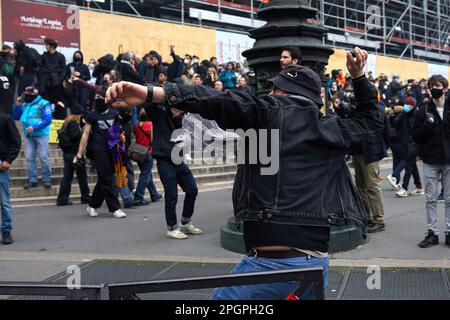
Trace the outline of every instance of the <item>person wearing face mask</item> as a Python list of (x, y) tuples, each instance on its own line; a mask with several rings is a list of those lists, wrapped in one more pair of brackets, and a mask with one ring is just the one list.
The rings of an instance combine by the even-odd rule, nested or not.
[(66, 72), (68, 79), (72, 73), (73, 75), (75, 71), (79, 74), (78, 77), (88, 82), (91, 78), (91, 73), (89, 67), (85, 64), (84, 63), (84, 58), (82, 52), (78, 50), (74, 52), (73, 57), (73, 61), (67, 65), (67, 69)]
[(191, 55), (187, 54), (185, 55), (184, 64), (187, 66), (193, 65), (192, 64), (193, 59)]
[(199, 66), (200, 61), (198, 56), (194, 55), (193, 57), (192, 64), (194, 71), (194, 73), (199, 74), (200, 72), (200, 64)]
[(28, 171), (28, 178), (23, 187), (26, 189), (38, 187), (36, 155), (39, 157), (41, 164), (41, 171), (44, 187), (48, 189), (52, 188), (51, 181), (51, 168), (48, 148), (49, 144), (50, 128), (52, 120), (52, 110), (50, 102), (42, 98), (38, 93), (37, 87), (29, 86), (25, 90), (22, 96), (17, 99), (13, 111), (14, 120), (21, 120), (25, 138), (26, 155)]
[[(72, 74), (73, 74), (79, 78), (89, 82), (91, 78), (91, 74), (88, 66), (84, 63), (84, 59), (83, 55), (81, 51), (76, 51), (73, 55), (73, 61), (67, 65), (67, 74), (66, 76), (69, 80)], [(89, 93), (87, 89), (74, 84), (73, 87), (73, 92), (75, 101), (84, 108), (85, 108), (88, 102), (89, 97)]]
[(105, 200), (110, 213), (115, 218), (125, 218), (126, 214), (120, 209), (120, 204), (117, 193), (114, 188), (114, 163), (108, 145), (108, 131), (115, 123), (119, 121), (119, 112), (114, 109), (110, 109), (108, 105), (104, 103), (104, 90), (97, 94), (96, 93), (94, 109), (85, 117), (85, 124), (77, 153), (74, 160), (79, 162), (82, 158), (87, 145), (88, 153), (88, 158), (93, 158), (97, 166), (97, 173), (98, 179), (86, 210), (90, 217), (97, 217), (99, 213), (97, 211)]
[(402, 170), (404, 169), (405, 171), (402, 184), (398, 183), (399, 190), (397, 191), (396, 196), (400, 198), (408, 197), (408, 188), (411, 175), (413, 175), (416, 188), (410, 195), (424, 195), (424, 192), (416, 163), (416, 158), (418, 154), (417, 149), (417, 145), (413, 139), (412, 134), (415, 112), (416, 114), (416, 100), (412, 97), (406, 97), (403, 101), (403, 106), (400, 113), (393, 119), (393, 125), (396, 131), (396, 142), (399, 147), (399, 154), (402, 160), (399, 162), (392, 175), (388, 177), (389, 183), (394, 176), (398, 182)]
[(437, 199), (439, 192), (438, 186), (440, 175), (442, 179), (445, 207), (445, 244), (450, 247), (450, 134), (450, 120), (449, 116), (450, 104), (450, 99), (447, 99), (449, 84), (447, 79), (441, 75), (435, 75), (430, 78), (428, 84), (431, 94), (431, 101), (427, 104), (420, 107), (415, 116), (414, 120), (413, 137), (419, 148), (419, 154), (424, 162), (423, 169), (425, 179), (426, 199), (427, 227), (427, 235), (423, 241), (418, 245), (423, 248), (428, 248), (439, 243), (439, 230), (437, 224)]
[[(93, 97), (98, 93), (103, 90), (105, 90), (109, 87), (115, 82), (116, 82), (116, 77), (110, 73), (108, 73), (104, 75), (99, 85), (94, 85), (84, 80), (77, 77), (76, 75), (72, 75), (70, 79), (69, 78), (69, 82), (74, 83), (75, 83), (80, 87), (87, 89), (89, 93)], [(90, 107), (90, 109), (93, 109), (93, 102)], [(95, 100), (91, 98), (92, 102)]]
[(90, 80), (88, 81), (89, 83), (94, 85), (96, 82), (96, 80), (97, 78), (93, 76), (94, 71), (97, 65), (97, 61), (95, 59), (91, 59), (88, 66), (89, 71), (90, 75)]
[(193, 68), (191, 65), (187, 65), (181, 77), (183, 84), (188, 85), (195, 85), (194, 80), (195, 80), (194, 77), (195, 73)]

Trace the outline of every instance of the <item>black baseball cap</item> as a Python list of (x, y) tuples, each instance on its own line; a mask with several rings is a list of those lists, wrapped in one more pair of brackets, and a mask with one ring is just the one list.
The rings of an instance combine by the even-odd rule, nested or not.
[(271, 82), (279, 88), (291, 94), (301, 95), (310, 99), (318, 105), (322, 105), (323, 103), (321, 95), (321, 81), (319, 76), (314, 71), (307, 67), (299, 65), (289, 65), (286, 69), (282, 70), (277, 76), (269, 80)]

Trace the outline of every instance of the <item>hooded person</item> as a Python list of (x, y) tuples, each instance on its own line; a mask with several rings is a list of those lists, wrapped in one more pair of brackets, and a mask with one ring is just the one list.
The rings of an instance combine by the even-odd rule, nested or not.
[(18, 95), (21, 95), (27, 86), (35, 85), (37, 80), (37, 75), (41, 62), (41, 55), (33, 48), (26, 46), (22, 40), (19, 40), (14, 43), (14, 49), (16, 56), (16, 60), (15, 73), (19, 78)]
[[(82, 52), (78, 50), (74, 52), (73, 57), (73, 61), (67, 65), (67, 78), (69, 78), (72, 74), (85, 81), (89, 81), (91, 78), (89, 67), (84, 63), (84, 58)], [(86, 88), (80, 87), (77, 83), (73, 83), (73, 88), (74, 102), (76, 102), (85, 108), (87, 106), (89, 98), (89, 92)]]
[(91, 79), (91, 75), (89, 69), (89, 67), (85, 64), (84, 63), (84, 57), (81, 51), (78, 50), (74, 52), (73, 57), (73, 61), (67, 65), (67, 77), (71, 77), (69, 76), (74, 73), (79, 73), (78, 77), (86, 81), (88, 81)]

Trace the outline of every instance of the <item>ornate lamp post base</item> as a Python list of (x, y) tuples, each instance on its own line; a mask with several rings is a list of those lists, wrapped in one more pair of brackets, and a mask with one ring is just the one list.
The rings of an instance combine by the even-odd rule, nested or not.
[[(360, 232), (351, 226), (336, 227), (331, 228), (329, 247), (329, 252), (333, 253), (352, 250), (365, 243), (365, 241), (362, 237)], [(225, 249), (234, 252), (244, 254), (246, 253), (243, 237), (242, 228), (238, 229), (235, 223), (234, 217), (230, 217), (225, 225), (221, 226), (221, 246)]]

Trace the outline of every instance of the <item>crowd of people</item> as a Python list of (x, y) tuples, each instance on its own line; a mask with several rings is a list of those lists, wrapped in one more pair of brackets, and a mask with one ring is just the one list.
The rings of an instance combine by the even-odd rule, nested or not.
[[(169, 237), (180, 239), (188, 237), (179, 230), (198, 235), (202, 231), (191, 224), (190, 219), (193, 213), (197, 189), (194, 178), (186, 165), (174, 166), (170, 159), (170, 151), (174, 144), (170, 136), (175, 129), (192, 124), (193, 120), (207, 120), (189, 117), (183, 111), (176, 114), (163, 110), (147, 113), (143, 105), (136, 110), (131, 108), (111, 109), (103, 103), (106, 91), (114, 83), (125, 81), (141, 84), (162, 85), (172, 83), (209, 87), (218, 91), (231, 90), (242, 90), (251, 93), (247, 78), (253, 74), (238, 62), (230, 62), (224, 65), (219, 65), (216, 57), (201, 61), (198, 56), (187, 54), (181, 57), (175, 53), (175, 46), (170, 47), (171, 63), (164, 62), (160, 54), (153, 50), (141, 57), (130, 51), (125, 52), (116, 57), (110, 54), (91, 60), (87, 64), (81, 51), (74, 52), (71, 63), (67, 63), (64, 55), (58, 52), (58, 43), (52, 39), (44, 39), (46, 51), (42, 55), (21, 40), (15, 42), (13, 48), (4, 44), (0, 57), (0, 70), (2, 84), (1, 107), (3, 113), (11, 115), (22, 124), (28, 171), (28, 176), (23, 188), (38, 188), (37, 159), (40, 159), (43, 188), (52, 188), (52, 171), (49, 153), (50, 126), (54, 119), (65, 121), (58, 133), (58, 145), (62, 149), (64, 162), (63, 178), (60, 183), (56, 204), (60, 206), (71, 205), (70, 196), (73, 174), (77, 174), (82, 203), (88, 204), (88, 214), (93, 217), (98, 215), (97, 211), (104, 199), (113, 217), (120, 218), (127, 217), (122, 209), (151, 204), (145, 197), (145, 191), (149, 190), (151, 203), (163, 198), (157, 190), (152, 177), (153, 159), (157, 158), (158, 171), (164, 187)], [(177, 183), (187, 192), (181, 227), (177, 223), (175, 208), (177, 201)], [(87, 166), (99, 178), (92, 193), (88, 186)], [(138, 164), (140, 174), (136, 185), (133, 167), (134, 161)], [(134, 151), (136, 145), (142, 147), (140, 158)], [(1, 230), (10, 237), (7, 227)], [(211, 121), (205, 124), (211, 129)], [(220, 130), (214, 121), (212, 126)], [(118, 199), (119, 195), (123, 201), (121, 205)]]
[[(450, 132), (448, 81), (442, 76), (434, 76), (428, 79), (402, 81), (395, 75), (391, 81), (383, 74), (375, 78), (371, 72), (365, 77), (364, 68), (368, 54), (358, 48), (354, 57), (348, 52), (346, 74), (341, 70), (333, 70), (326, 85), (311, 69), (301, 66), (302, 56), (299, 47), (284, 48), (280, 53), (280, 74), (271, 80), (274, 89), (267, 97), (254, 98), (248, 81), (254, 74), (239, 63), (229, 62), (220, 66), (215, 57), (200, 61), (199, 57), (187, 54), (182, 58), (170, 47), (171, 63), (163, 62), (160, 54), (153, 50), (141, 58), (129, 50), (115, 58), (110, 53), (85, 65), (82, 51), (75, 51), (72, 62), (67, 65), (63, 55), (57, 51), (57, 41), (45, 39), (46, 51), (42, 56), (19, 40), (11, 48), (4, 45), (0, 62), (1, 81), (10, 85), (3, 90), (0, 149), (1, 172), (2, 230), (3, 244), (12, 243), (8, 169), (20, 150), (21, 142), (15, 124), (8, 114), (22, 123), (28, 170), (25, 189), (38, 187), (36, 158), (40, 158), (42, 179), (45, 188), (52, 188), (48, 145), (51, 119), (65, 119), (58, 133), (59, 146), (64, 153), (64, 175), (59, 188), (57, 206), (68, 205), (73, 174), (77, 173), (82, 203), (86, 203), (89, 216), (97, 217), (104, 201), (114, 218), (126, 218), (123, 208), (148, 205), (144, 195), (147, 188), (152, 202), (163, 199), (154, 186), (152, 174), (153, 161), (157, 159), (157, 171), (163, 185), (168, 238), (183, 239), (203, 233), (192, 221), (198, 189), (187, 163), (176, 164), (172, 158), (172, 150), (181, 141), (174, 141), (172, 133), (186, 124), (188, 117), (194, 115), (202, 121), (213, 121), (217, 129), (266, 128), (286, 130), (286, 135), (299, 131), (299, 136), (290, 136), (294, 144), (284, 143), (280, 153), (289, 155), (289, 159), (282, 159), (281, 168), (296, 172), (293, 177), (278, 172), (274, 179), (258, 176), (250, 166), (238, 166), (233, 203), (236, 215), (244, 221), (244, 238), (250, 257), (267, 257), (277, 259), (308, 256), (317, 259), (326, 274), (330, 223), (354, 223), (365, 233), (381, 232), (386, 229), (381, 187), (380, 162), (392, 150), (393, 164), (392, 173), (386, 177), (399, 198), (425, 194), (427, 218), (427, 236), (419, 245), (425, 249), (439, 243), (436, 204), (441, 198), (445, 202), (446, 244), (450, 245)], [(311, 186), (321, 174), (335, 180), (341, 186), (328, 192), (330, 201), (324, 204), (320, 187), (298, 192), (288, 186)], [(180, 224), (176, 212), (179, 185), (186, 194)], [(352, 156), (355, 172), (356, 190), (348, 178), (346, 157)], [(92, 194), (88, 186), (87, 162), (97, 175), (97, 182)], [(235, 293), (224, 290), (215, 293), (215, 297), (236, 298)], [(418, 155), (424, 162), (423, 184), (417, 165)], [(134, 161), (138, 163), (140, 173), (136, 186), (133, 166)], [(276, 114), (278, 105), (287, 105), (286, 115)], [(302, 123), (312, 131), (308, 139), (301, 131)], [(300, 154), (294, 150), (296, 142), (308, 151)], [(247, 270), (252, 264), (247, 261), (235, 270)], [(408, 192), (412, 174), (415, 188)], [(311, 139), (319, 141), (314, 147), (308, 143)], [(335, 167), (331, 170), (325, 163), (333, 163)], [(288, 108), (294, 105), (306, 106), (304, 108)], [(333, 181), (322, 188), (334, 187)], [(304, 110), (316, 111), (313, 116)], [(310, 161), (323, 164), (311, 166)], [(293, 166), (291, 160), (302, 165)], [(442, 191), (437, 185), (442, 180)], [(284, 211), (297, 214), (283, 215)], [(257, 183), (248, 180), (249, 175)], [(260, 221), (272, 222), (264, 225)]]

